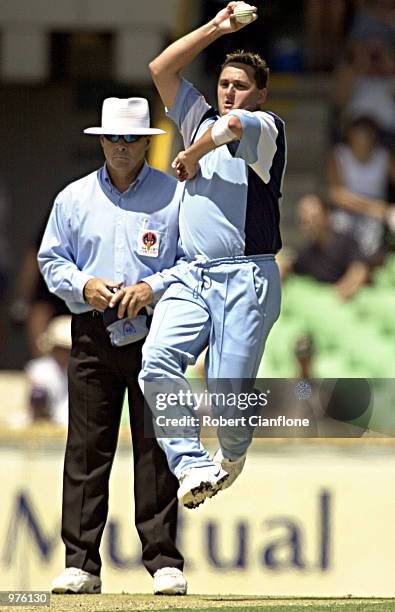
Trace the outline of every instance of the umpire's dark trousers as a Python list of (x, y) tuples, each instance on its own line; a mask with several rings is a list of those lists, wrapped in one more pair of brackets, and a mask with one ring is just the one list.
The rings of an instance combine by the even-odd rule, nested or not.
[(101, 564), (99, 548), (108, 513), (108, 490), (110, 473), (116, 449), (124, 394), (127, 387), (128, 394), (134, 461), (135, 522), (142, 545), (143, 564), (151, 574), (163, 567), (176, 567), (183, 570), (183, 558), (175, 546), (177, 512), (178, 506), (176, 494), (178, 483), (169, 470), (166, 457), (154, 438), (147, 438), (144, 434), (144, 404), (137, 380), (141, 365), (141, 342), (121, 347), (112, 347), (99, 313), (91, 312), (72, 316), (72, 349), (69, 370), (69, 425), (64, 468), (62, 524), (62, 538), (66, 547), (66, 567), (76, 567), (100, 576)]

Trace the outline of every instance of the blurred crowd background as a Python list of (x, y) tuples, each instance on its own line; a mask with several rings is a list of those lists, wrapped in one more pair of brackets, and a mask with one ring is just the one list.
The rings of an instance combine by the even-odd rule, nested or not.
[[(260, 52), (271, 67), (267, 107), (286, 121), (289, 151), (282, 212), (283, 249), (278, 257), (283, 281), (283, 304), (281, 317), (270, 335), (259, 375), (263, 377), (355, 377), (392, 378), (395, 364), (395, 0), (258, 0), (259, 21), (232, 36), (223, 37), (203, 54), (186, 75), (211, 99), (215, 99), (216, 77), (226, 52), (240, 48)], [(82, 129), (98, 120), (103, 99), (109, 96), (146, 96), (150, 101), (153, 120), (168, 128), (168, 136), (150, 151), (150, 163), (167, 171), (180, 145), (179, 138), (165, 118), (148, 73), (147, 64), (168, 42), (212, 17), (225, 3), (218, 0), (147, 0), (144, 4), (122, 1), (83, 0), (58, 3), (45, 0), (31, 4), (30, 0), (1, 0), (0, 11), (0, 395), (8, 398), (0, 412), (0, 423), (17, 426), (39, 419), (67, 423), (67, 390), (65, 375), (70, 347), (69, 322), (64, 304), (48, 293), (37, 268), (36, 254), (54, 196), (68, 183), (100, 166), (103, 160), (97, 139), (82, 135)]]

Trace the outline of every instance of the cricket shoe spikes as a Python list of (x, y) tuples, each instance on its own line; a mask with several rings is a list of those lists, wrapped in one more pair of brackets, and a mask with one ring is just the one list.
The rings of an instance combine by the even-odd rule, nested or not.
[(179, 480), (180, 484), (177, 495), (181, 504), (190, 509), (196, 508), (208, 498), (214, 497), (223, 487), (229, 476), (220, 466), (209, 466), (207, 467), (192, 468), (185, 471), (181, 476)]

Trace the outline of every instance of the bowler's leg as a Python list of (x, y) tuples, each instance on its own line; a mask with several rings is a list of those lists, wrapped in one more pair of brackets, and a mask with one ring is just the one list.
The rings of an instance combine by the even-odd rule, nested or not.
[[(210, 382), (210, 390), (230, 392), (236, 397), (254, 390), (255, 379), (269, 333), (280, 313), (281, 293), (278, 267), (273, 258), (256, 264), (248, 263), (242, 264), (239, 270), (229, 274), (227, 290), (222, 311), (214, 304), (210, 304), (211, 310), (218, 313), (214, 318), (214, 330), (209, 349), (207, 364), (207, 375)], [(244, 455), (252, 440), (253, 428), (249, 426), (247, 418), (247, 424), (236, 427), (219, 428), (218, 435), (223, 455), (234, 462)], [(246, 417), (257, 412), (257, 407), (249, 406), (244, 411), (234, 406), (232, 417)], [(222, 341), (220, 345), (215, 340), (218, 336), (216, 329), (222, 329)], [(222, 413), (226, 406), (217, 406), (217, 412)]]
[(143, 348), (143, 357), (142, 370), (139, 377), (145, 398), (153, 413), (155, 431), (160, 446), (165, 452), (171, 471), (179, 478), (187, 469), (198, 466), (203, 467), (214, 465), (199, 439), (199, 427), (193, 426), (178, 429), (176, 438), (172, 433), (174, 429), (156, 424), (164, 421), (157, 421), (158, 415), (165, 417), (171, 415), (195, 419), (196, 415), (192, 405), (178, 403), (160, 412), (156, 411), (158, 392), (186, 393), (190, 388), (185, 376), (187, 366), (194, 363), (197, 357), (208, 342), (210, 318), (202, 300), (193, 298), (193, 292), (186, 287), (181, 287), (177, 284), (171, 287), (156, 307), (150, 332)]

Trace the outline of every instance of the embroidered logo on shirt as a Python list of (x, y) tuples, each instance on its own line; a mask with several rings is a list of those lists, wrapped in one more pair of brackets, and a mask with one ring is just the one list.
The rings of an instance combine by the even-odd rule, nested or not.
[(155, 230), (144, 229), (140, 233), (138, 239), (138, 254), (143, 256), (154, 257), (158, 257), (159, 253), (160, 241), (161, 236), (159, 231)]

